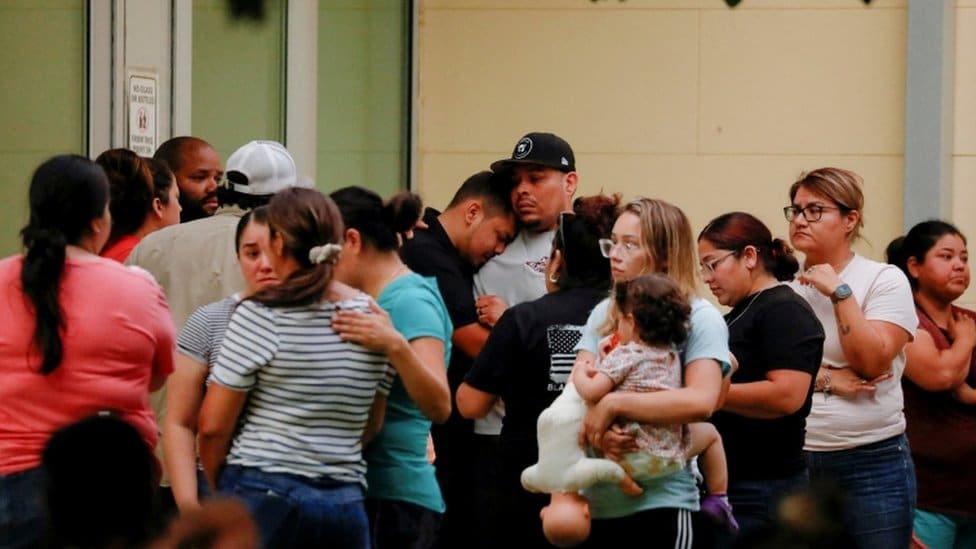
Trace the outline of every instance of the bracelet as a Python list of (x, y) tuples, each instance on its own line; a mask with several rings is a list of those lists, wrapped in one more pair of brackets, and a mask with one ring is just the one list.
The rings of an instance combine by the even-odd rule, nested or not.
[(822, 375), (818, 376), (817, 383), (819, 386), (820, 391), (827, 395), (831, 394), (831, 383), (830, 374), (828, 370), (824, 369)]

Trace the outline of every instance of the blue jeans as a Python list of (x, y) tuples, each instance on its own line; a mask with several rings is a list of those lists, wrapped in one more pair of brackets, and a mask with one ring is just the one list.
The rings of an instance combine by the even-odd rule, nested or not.
[(7, 475), (0, 475), (0, 549), (15, 549), (37, 546), (41, 541), (44, 527), (43, 494), (43, 474), (40, 467)]
[(888, 439), (847, 450), (824, 452), (806, 452), (811, 480), (829, 478), (837, 482), (847, 497), (848, 529), (860, 547), (894, 549), (909, 547), (916, 500), (916, 485), (914, 468), (907, 439), (903, 434)]
[(230, 465), (226, 467), (219, 480), (219, 491), (240, 498), (249, 509), (258, 526), (263, 547), (325, 547), (341, 549), (369, 549), (368, 522), (364, 504), (364, 489), (360, 484), (334, 481), (327, 479), (313, 479), (285, 473), (267, 473), (257, 469)]
[[(806, 470), (793, 476), (780, 479), (737, 481), (729, 482), (728, 497), (732, 507), (733, 514), (740, 528), (738, 536), (746, 536), (776, 522), (778, 506), (783, 497), (806, 487), (810, 481)], [(720, 527), (716, 536), (716, 547), (722, 548), (735, 546), (735, 538)]]

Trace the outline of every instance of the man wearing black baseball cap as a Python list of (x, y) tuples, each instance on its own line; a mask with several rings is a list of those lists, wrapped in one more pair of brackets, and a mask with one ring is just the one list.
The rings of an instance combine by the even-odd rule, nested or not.
[[(491, 328), (507, 307), (542, 297), (546, 292), (545, 272), (560, 214), (572, 210), (572, 199), (577, 187), (574, 152), (565, 140), (551, 133), (532, 132), (521, 138), (516, 144), (510, 157), (491, 164), (492, 171), (509, 176), (505, 179), (511, 182), (511, 200), (520, 225), (519, 234), (500, 255), (494, 257), (474, 275), (474, 285), (479, 323)], [(496, 469), (499, 462), (498, 441), (505, 409), (500, 402), (474, 425), (479, 461), (476, 481), (475, 506), (480, 509), (478, 538), (482, 547), (497, 547), (496, 536), (502, 526), (497, 518), (500, 505)]]

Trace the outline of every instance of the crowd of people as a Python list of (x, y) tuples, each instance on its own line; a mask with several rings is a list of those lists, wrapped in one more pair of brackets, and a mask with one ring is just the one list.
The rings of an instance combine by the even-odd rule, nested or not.
[(552, 133), (532, 132), (518, 140), (511, 155), (465, 179), (442, 211), (406, 191), (387, 198), (355, 185), (324, 194), (301, 176), (288, 149), (273, 141), (246, 142), (222, 163), (213, 146), (195, 136), (170, 139), (149, 159), (122, 148), (105, 151), (94, 160), (67, 154), (42, 162), (31, 178), (22, 253), (0, 260), (0, 548), (227, 546), (448, 549), (463, 547), (617, 547), (753, 547), (963, 548), (976, 546), (976, 503), (970, 457), (976, 458), (976, 314), (953, 304), (970, 285), (966, 239), (954, 225), (938, 220), (922, 222), (889, 244), (884, 264), (853, 250), (865, 217), (862, 179), (852, 171), (827, 166), (804, 173), (784, 191), (787, 239), (779, 238), (751, 212), (722, 212), (696, 234), (682, 209), (662, 199), (601, 194), (577, 198), (576, 160), (570, 144)]

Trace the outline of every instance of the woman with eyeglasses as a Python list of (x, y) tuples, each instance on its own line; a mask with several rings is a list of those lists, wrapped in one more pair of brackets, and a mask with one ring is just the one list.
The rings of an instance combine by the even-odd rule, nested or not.
[(930, 549), (976, 548), (976, 476), (972, 471), (976, 458), (976, 404), (972, 398), (976, 384), (976, 312), (952, 304), (969, 288), (970, 272), (966, 237), (955, 227), (943, 221), (929, 220), (913, 226), (904, 237), (897, 238), (887, 248), (887, 260), (902, 269), (912, 285), (920, 328), (914, 341), (906, 346), (906, 364), (902, 387), (904, 391), (907, 425), (906, 432), (912, 443), (912, 453), (916, 468), (918, 491), (914, 525), (915, 535)]
[[(808, 483), (807, 467), (803, 450), (806, 418), (812, 403), (812, 381), (821, 363), (824, 338), (823, 329), (807, 302), (780, 281), (791, 281), (799, 265), (790, 247), (781, 239), (773, 238), (768, 228), (756, 217), (744, 212), (731, 212), (713, 219), (699, 234), (698, 245), (702, 277), (720, 304), (731, 307), (725, 319), (729, 329), (729, 346), (738, 362), (723, 407), (710, 418), (723, 438), (728, 462), (729, 482), (728, 496), (740, 528), (739, 537), (746, 538), (775, 520), (779, 501), (790, 492)], [(720, 547), (731, 546), (735, 539), (720, 532), (715, 544)]]
[(792, 246), (806, 255), (806, 263), (791, 287), (810, 304), (825, 330), (823, 362), (815, 377), (813, 405), (807, 420), (805, 445), (811, 479), (828, 478), (838, 483), (848, 496), (848, 527), (861, 547), (909, 547), (915, 503), (915, 473), (905, 433), (901, 379), (905, 366), (904, 346), (913, 339), (918, 322), (908, 280), (897, 267), (873, 261), (855, 253), (851, 247), (863, 224), (862, 178), (849, 170), (827, 167), (808, 172), (790, 187), (791, 205), (785, 208)]
[[(590, 408), (584, 420), (582, 439), (607, 457), (618, 459), (622, 454), (637, 449), (634, 438), (610, 426), (619, 418), (641, 423), (683, 424), (706, 420), (720, 404), (725, 376), (731, 369), (726, 325), (717, 309), (698, 295), (695, 243), (687, 217), (679, 208), (662, 200), (637, 198), (626, 205), (614, 225), (609, 242), (602, 243), (602, 250), (609, 259), (613, 281), (626, 281), (647, 273), (666, 273), (680, 288), (691, 304), (690, 329), (682, 350), (683, 386), (674, 390), (653, 392), (611, 392)], [(598, 548), (631, 545), (636, 531), (653, 532), (655, 547), (690, 548), (695, 541), (691, 515), (699, 509), (699, 491), (692, 468), (687, 467), (670, 475), (639, 481), (644, 493), (638, 496), (626, 495), (616, 484), (599, 484), (585, 491), (593, 520), (589, 537), (582, 547)], [(576, 368), (592, 372), (595, 359), (600, 353), (599, 340), (614, 330), (614, 318), (607, 299), (591, 313), (577, 349)]]
[(500, 397), (506, 404), (506, 414), (500, 437), (500, 492), (505, 505), (501, 512), (505, 531), (500, 533), (503, 541), (525, 547), (550, 547), (543, 534), (539, 512), (549, 501), (548, 495), (527, 493), (519, 481), (523, 470), (538, 461), (536, 422), (540, 414), (562, 392), (573, 365), (574, 349), (590, 311), (607, 296), (611, 283), (607, 260), (601, 255), (599, 241), (609, 236), (619, 208), (619, 197), (598, 195), (574, 200), (573, 213), (560, 214), (546, 273), (548, 294), (536, 300), (513, 306), (503, 313), (457, 392), (456, 399), (460, 413), (467, 418), (483, 417)]

